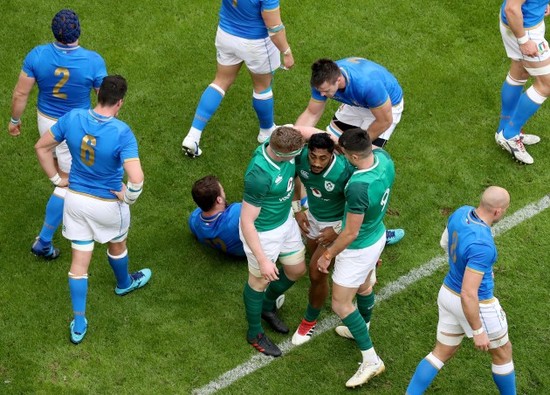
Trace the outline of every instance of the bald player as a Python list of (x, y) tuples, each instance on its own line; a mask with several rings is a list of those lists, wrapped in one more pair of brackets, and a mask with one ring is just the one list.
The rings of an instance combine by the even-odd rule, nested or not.
[(510, 194), (502, 187), (492, 186), (484, 190), (479, 207), (464, 206), (455, 211), (450, 217), (440, 243), (449, 255), (449, 271), (438, 294), (439, 317), (436, 346), (418, 365), (407, 389), (407, 395), (422, 394), (429, 386), (441, 368), (455, 353), (465, 335), (469, 338), (473, 338), (475, 349), (491, 353), (493, 378), (501, 394), (516, 394), (515, 373), (512, 358), (512, 347), (508, 337), (508, 328), (506, 316), (497, 299), (493, 294), (494, 286), (493, 266), (497, 259), (497, 253), (490, 227), (502, 218), (510, 204)]

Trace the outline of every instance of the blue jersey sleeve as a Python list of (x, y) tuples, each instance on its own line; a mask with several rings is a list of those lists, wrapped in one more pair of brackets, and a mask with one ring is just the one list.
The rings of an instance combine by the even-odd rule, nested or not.
[(25, 58), (23, 63), (22, 70), (27, 76), (32, 78), (36, 78), (35, 74), (34, 69), (38, 55), (39, 49), (41, 47), (35, 47), (34, 49), (29, 52)]
[(120, 140), (121, 148), (120, 155), (122, 162), (133, 159), (139, 159), (137, 140), (131, 130), (128, 127), (121, 136), (121, 142)]
[(264, 0), (262, 1), (261, 2), (261, 11), (272, 11), (278, 8), (279, 8), (279, 0)]
[(494, 248), (482, 243), (472, 243), (468, 249), (468, 256), (467, 260), (466, 267), (472, 270), (481, 274), (492, 273), (492, 267), (495, 256), (494, 252)]
[(311, 90), (311, 98), (317, 101), (324, 102), (328, 101), (326, 96), (322, 96), (318, 90), (312, 87)]
[(371, 109), (376, 108), (381, 106), (388, 100), (389, 96), (385, 86), (381, 80), (371, 80), (368, 85), (365, 85), (365, 89), (363, 91), (363, 97), (365, 101), (367, 106)]
[(60, 143), (66, 139), (66, 133), (70, 128), (67, 126), (71, 123), (70, 120), (71, 114), (70, 112), (58, 119), (58, 120), (50, 129), (51, 132), (55, 140)]
[(99, 89), (103, 80), (107, 75), (106, 65), (104, 60), (97, 52), (93, 58), (94, 70), (93, 85), (94, 89)]

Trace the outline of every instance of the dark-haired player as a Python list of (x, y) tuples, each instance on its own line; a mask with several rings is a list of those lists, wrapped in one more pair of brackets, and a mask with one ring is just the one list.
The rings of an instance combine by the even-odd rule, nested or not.
[[(23, 66), (13, 93), (11, 119), (8, 128), (10, 135), (15, 136), (20, 135), (21, 125), (21, 118), (27, 103), (29, 95), (34, 85), (38, 86), (37, 116), (40, 135), (44, 135), (62, 115), (76, 108), (91, 108), (90, 91), (99, 88), (103, 79), (107, 75), (105, 63), (100, 55), (78, 45), (81, 31), (79, 19), (74, 11), (64, 8), (54, 16), (51, 26), (55, 42), (38, 46), (31, 50), (24, 60)], [(59, 250), (52, 245), (52, 238), (62, 219), (64, 199), (66, 190), (57, 186), (58, 179), (51, 180), (56, 187), (47, 204), (43, 227), (31, 249), (33, 254), (49, 259), (56, 259), (59, 255)], [(67, 176), (71, 167), (71, 156), (67, 146), (63, 141), (55, 150), (59, 174)]]

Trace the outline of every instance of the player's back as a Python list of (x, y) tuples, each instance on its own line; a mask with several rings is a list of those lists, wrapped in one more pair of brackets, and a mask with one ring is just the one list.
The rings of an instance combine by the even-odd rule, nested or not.
[(463, 206), (455, 211), (450, 217), (447, 224), (449, 239), (448, 251), (449, 257), (449, 271), (443, 282), (453, 291), (459, 294), (461, 291), (464, 274), (467, 267), (484, 275), (479, 290), (480, 301), (492, 297), (492, 291), (494, 286), (492, 272), (492, 266), (497, 258), (497, 254), (493, 238), (490, 227), (477, 216), (474, 206)]
[(384, 104), (375, 100), (378, 96), (382, 101), (389, 95), (392, 105), (396, 105), (403, 99), (403, 93), (402, 89), (394, 75), (381, 65), (367, 59), (355, 57), (351, 57), (336, 61), (347, 81), (344, 94), (357, 103), (350, 102), (345, 104), (365, 106), (371, 108)]
[(222, 3), (219, 15), (220, 17), (219, 25), (221, 29), (230, 34), (247, 39), (260, 39), (265, 38), (269, 35), (261, 14), (263, 11), (276, 10), (279, 6), (279, 0), (222, 0)]
[(71, 190), (107, 199), (117, 199), (111, 190), (120, 192), (123, 175), (123, 161), (139, 159), (136, 139), (128, 125), (114, 117), (104, 117), (91, 110), (77, 109), (70, 112), (61, 118), (52, 128), (53, 135), (65, 138), (73, 159), (69, 181)]
[(30, 77), (35, 78), (39, 89), (38, 100), (38, 110), (45, 115), (54, 118), (58, 118), (74, 108), (91, 108), (90, 93), (93, 88), (99, 88), (103, 79), (107, 75), (104, 61), (99, 54), (79, 46), (73, 47), (57, 43), (52, 43), (35, 47), (27, 56), (23, 65), (23, 71)]
[(198, 208), (194, 210), (189, 219), (189, 226), (191, 231), (200, 243), (207, 245), (228, 254), (236, 256), (245, 256), (243, 246), (239, 236), (239, 220), (242, 204), (240, 203), (232, 203), (222, 212), (210, 217), (205, 217), (202, 210)]
[(391, 191), (395, 177), (395, 169), (394, 164), (389, 154), (382, 149), (373, 149), (374, 163), (370, 168), (366, 169), (356, 170), (351, 177), (346, 186), (346, 214), (349, 212), (359, 214), (357, 207), (365, 206), (365, 199), (367, 199), (367, 206), (366, 211), (363, 211), (364, 217), (359, 234), (355, 240), (348, 248), (352, 249), (365, 248), (375, 243), (382, 236), (385, 231), (383, 219), (388, 207)]

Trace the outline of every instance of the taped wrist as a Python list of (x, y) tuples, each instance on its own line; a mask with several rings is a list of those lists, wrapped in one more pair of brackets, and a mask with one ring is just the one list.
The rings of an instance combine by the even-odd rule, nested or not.
[(134, 203), (142, 192), (143, 188), (143, 182), (137, 183), (133, 183), (129, 181), (128, 180), (123, 200), (124, 202), (130, 205)]

